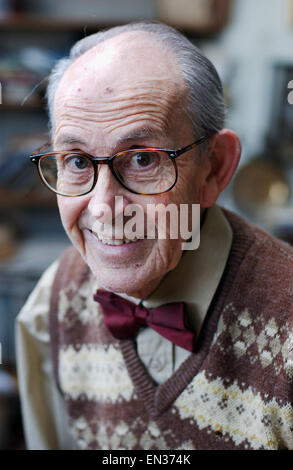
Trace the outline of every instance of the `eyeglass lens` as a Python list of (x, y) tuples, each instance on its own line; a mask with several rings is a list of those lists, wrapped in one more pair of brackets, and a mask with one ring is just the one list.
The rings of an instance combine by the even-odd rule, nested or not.
[[(127, 188), (137, 193), (152, 194), (165, 192), (173, 185), (176, 179), (176, 171), (174, 163), (169, 157), (167, 153), (162, 151), (143, 150), (138, 152), (134, 152), (130, 151), (117, 154), (113, 161), (113, 169), (119, 181)], [(63, 154), (58, 154), (43, 156), (40, 160), (39, 167), (43, 178), (47, 185), (54, 191), (60, 194), (72, 196), (85, 194), (91, 190), (94, 184), (95, 174), (94, 164), (90, 158), (81, 154)]]

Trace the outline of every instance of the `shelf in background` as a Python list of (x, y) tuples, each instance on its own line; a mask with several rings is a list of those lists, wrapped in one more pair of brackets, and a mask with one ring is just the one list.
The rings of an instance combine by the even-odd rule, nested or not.
[(11, 208), (34, 208), (38, 207), (51, 208), (57, 207), (56, 201), (56, 197), (52, 192), (52, 194), (46, 190), (44, 192), (40, 189), (36, 190), (18, 191), (13, 191), (6, 188), (0, 188), (0, 207)]
[[(50, 31), (68, 32), (73, 31), (84, 31), (85, 36), (88, 31), (93, 32), (102, 29), (127, 23), (126, 21), (110, 21), (88, 18), (71, 19), (46, 16), (39, 14), (32, 14), (18, 13), (9, 16), (0, 18), (0, 31), (12, 31), (16, 30), (29, 31), (35, 31), (39, 32)], [(217, 34), (223, 28), (223, 22), (219, 21), (210, 24), (196, 25), (196, 27), (178, 25), (171, 21), (162, 19), (162, 21), (176, 28), (178, 27), (187, 34), (198, 36), (211, 36)]]
[(64, 31), (79, 30), (85, 27), (91, 29), (100, 29), (116, 25), (112, 22), (108, 21), (102, 21), (90, 19), (70, 19), (46, 16), (39, 14), (33, 14), (17, 13), (4, 17), (0, 17), (0, 30), (12, 30), (16, 29), (41, 31), (46, 30), (57, 30)]
[(45, 106), (44, 106), (37, 104), (23, 104), (25, 105), (17, 104), (6, 104), (4, 103), (0, 105), (0, 112), (7, 111), (29, 111), (27, 110), (45, 111)]

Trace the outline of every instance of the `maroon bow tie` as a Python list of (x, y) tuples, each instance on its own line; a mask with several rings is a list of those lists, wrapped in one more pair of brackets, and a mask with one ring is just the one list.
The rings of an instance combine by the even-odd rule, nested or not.
[(147, 325), (164, 337), (179, 346), (190, 351), (194, 350), (195, 333), (188, 329), (188, 320), (184, 302), (175, 302), (148, 309), (140, 305), (137, 305), (113, 293), (99, 289), (94, 295), (94, 300), (101, 304), (104, 314), (104, 322), (106, 326), (115, 338), (122, 339), (129, 338), (135, 334), (141, 325)]

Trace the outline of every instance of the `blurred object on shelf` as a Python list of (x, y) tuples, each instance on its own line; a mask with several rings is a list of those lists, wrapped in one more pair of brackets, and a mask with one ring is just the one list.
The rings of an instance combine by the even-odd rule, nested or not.
[(57, 207), (56, 196), (53, 192), (50, 191), (44, 186), (39, 177), (39, 181), (36, 181), (35, 186), (30, 188), (18, 190), (17, 189), (12, 191), (8, 189), (4, 189), (0, 187), (0, 207), (4, 207), (9, 208), (14, 211), (17, 208), (36, 208), (40, 207), (45, 208), (52, 208)]
[(31, 135), (16, 136), (9, 141), (9, 144), (5, 147), (2, 158), (0, 162), (0, 186), (9, 188), (11, 190), (15, 189), (19, 190), (22, 188), (29, 188), (36, 180), (36, 175), (29, 158), (32, 152), (48, 140), (48, 134), (33, 134)]
[(89, 0), (78, 1), (66, 0), (23, 0), (22, 4), (25, 11), (31, 13), (38, 13), (43, 14), (49, 17), (54, 17), (70, 19), (71, 18), (77, 18), (81, 21), (91, 20), (96, 19), (97, 23), (102, 20), (106, 20), (110, 22), (114, 20), (127, 21), (138, 19), (149, 19), (154, 18), (155, 12), (155, 0), (123, 0), (123, 2), (118, 0), (101, 0), (97, 1)]
[(288, 99), (288, 84), (293, 76), (293, 60), (292, 63), (279, 62), (274, 64), (273, 71), (271, 114), (266, 138), (263, 145), (263, 149), (260, 156), (251, 160), (238, 171), (233, 182), (233, 194), (235, 202), (246, 216), (280, 239), (292, 243), (293, 223), (293, 207), (291, 198), (293, 177), (293, 108)]
[(15, 154), (24, 154), (28, 157), (31, 153), (38, 149), (43, 145), (48, 142), (49, 138), (48, 131), (40, 134), (33, 133), (28, 135), (18, 135), (10, 139), (9, 144), (5, 148), (3, 152), (7, 159), (11, 158)]
[(180, 0), (180, 2), (177, 0), (157, 0), (159, 19), (168, 23), (175, 25), (180, 28), (185, 28), (191, 32), (196, 32), (202, 30), (208, 30), (211, 32), (218, 32), (225, 26), (228, 21), (232, 4), (232, 0)]
[(235, 201), (239, 208), (246, 214), (254, 218), (261, 217), (268, 208), (283, 206), (289, 201), (290, 193), (289, 184), (282, 169), (274, 162), (270, 162), (260, 157), (253, 159), (239, 170), (235, 177), (233, 184), (233, 193)]
[(235, 60), (232, 56), (228, 54), (226, 50), (214, 43), (207, 43), (200, 47), (205, 54), (215, 67), (219, 75), (222, 82), (225, 102), (227, 106), (231, 109), (233, 105), (232, 93), (233, 83), (235, 79), (237, 68), (237, 64)]
[(0, 0), (0, 18), (3, 17), (5, 17), (14, 13), (19, 10), (19, 0)]
[(17, 243), (15, 233), (13, 228), (14, 227), (7, 223), (1, 223), (0, 221), (0, 260), (7, 258), (11, 256), (15, 253)]
[(33, 151), (41, 147), (49, 138), (47, 133), (40, 134), (23, 135), (12, 137), (4, 150), (2, 158), (0, 161), (0, 186), (13, 184), (16, 173), (23, 169), (24, 166), (29, 163), (31, 168), (29, 157)]
[(11, 13), (12, 11), (12, 6), (10, 0), (0, 0), (0, 17), (6, 16), (6, 15)]
[(32, 106), (41, 107), (42, 103), (41, 99), (43, 90), (40, 88), (35, 92), (36, 81), (36, 77), (32, 74), (24, 71), (17, 71), (9, 77), (2, 76), (3, 90), (3, 105), (21, 105), (25, 102), (26, 106)]
[[(35, 225), (39, 231), (39, 235), (35, 234), (29, 238), (23, 240), (15, 254), (8, 259), (0, 260), (0, 326), (2, 349), (2, 358), (3, 364), (15, 364), (15, 319), (17, 315), (35, 286), (42, 273), (53, 261), (59, 257), (63, 250), (69, 246), (68, 240), (63, 233), (57, 236), (52, 229), (52, 225), (57, 222), (57, 217), (55, 216), (52, 224), (46, 215), (42, 219), (40, 215), (35, 217)], [(33, 227), (29, 227), (33, 231)]]
[(7, 208), (0, 208), (0, 263), (7, 260), (9, 262), (11, 257), (15, 255), (20, 243), (26, 232), (25, 227), (25, 219), (22, 213), (18, 211), (8, 211)]
[(10, 140), (8, 145), (4, 149), (3, 154), (0, 160), (0, 206), (27, 206), (31, 205), (35, 206), (39, 205), (56, 206), (56, 198), (54, 194), (49, 191), (42, 183), (39, 177), (37, 170), (30, 161), (29, 157), (33, 151), (42, 146), (49, 138), (47, 133), (18, 136)]
[(27, 46), (22, 48), (19, 52), (19, 62), (23, 67), (28, 69), (34, 72), (39, 75), (44, 75), (49, 73), (57, 60), (63, 55), (63, 51), (59, 52), (38, 47)]
[(47, 82), (47, 76), (57, 60), (62, 56), (64, 51), (54, 51), (38, 47), (27, 46), (20, 49), (15, 54), (11, 54), (2, 55), (0, 62), (0, 82), (2, 83), (3, 105), (36, 106), (43, 107), (43, 98)]
[(16, 418), (18, 411), (18, 407), (17, 384), (15, 378), (9, 373), (3, 369), (3, 366), (1, 366), (0, 371), (0, 450), (4, 450), (8, 447), (12, 437), (13, 424)]
[(274, 66), (274, 80), (272, 94), (273, 98), (270, 124), (266, 141), (266, 147), (275, 159), (286, 164), (293, 164), (293, 105), (289, 103), (288, 96), (289, 93), (288, 84), (292, 79), (293, 75), (293, 59), (291, 63), (279, 63)]
[(288, 0), (288, 14), (289, 12), (288, 16), (289, 20), (291, 26), (293, 27), (293, 0)]
[[(49, 222), (42, 220), (43, 230), (49, 232), (50, 237), (50, 241), (41, 233), (23, 241), (17, 253), (9, 260), (2, 260), (0, 263), (0, 275), (5, 275), (7, 279), (11, 283), (10, 294), (13, 295), (13, 291), (12, 284), (16, 284), (16, 280), (22, 278), (29, 284), (31, 280), (36, 282), (44, 270), (69, 246), (69, 241), (65, 234), (58, 235), (54, 235), (48, 226)], [(20, 285), (19, 292), (23, 290)]]
[(285, 205), (280, 207), (271, 207), (267, 210), (263, 219), (265, 220), (268, 230), (276, 237), (284, 241), (293, 245), (293, 205), (289, 203)]

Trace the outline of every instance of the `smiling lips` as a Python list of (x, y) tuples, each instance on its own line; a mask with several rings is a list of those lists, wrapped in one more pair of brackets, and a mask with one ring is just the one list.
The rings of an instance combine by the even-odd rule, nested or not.
[(133, 243), (139, 241), (137, 240), (142, 240), (142, 238), (134, 237), (134, 239), (132, 240), (124, 238), (122, 239), (105, 238), (102, 234), (90, 230), (90, 232), (98, 238), (103, 244), (110, 245), (115, 245), (117, 246), (125, 244)]

